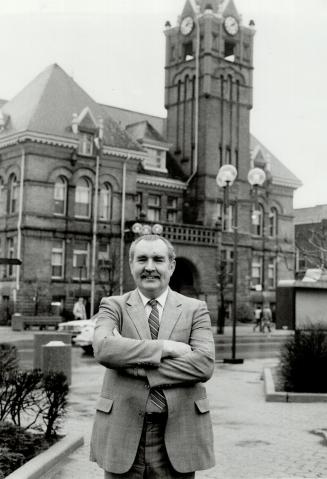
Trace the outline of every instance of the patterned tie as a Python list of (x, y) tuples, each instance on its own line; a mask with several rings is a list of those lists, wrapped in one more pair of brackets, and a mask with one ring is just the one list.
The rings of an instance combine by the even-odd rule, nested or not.
[[(159, 313), (156, 300), (153, 299), (148, 302), (152, 309), (149, 316), (148, 320), (152, 339), (157, 339), (160, 325), (159, 320)], [(164, 393), (158, 388), (152, 388), (150, 391), (150, 399), (153, 404), (161, 411), (165, 410), (167, 408), (166, 399)]]

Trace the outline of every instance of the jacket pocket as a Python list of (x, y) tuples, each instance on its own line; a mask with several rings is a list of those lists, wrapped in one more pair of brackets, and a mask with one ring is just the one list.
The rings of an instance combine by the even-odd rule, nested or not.
[(113, 403), (113, 400), (108, 398), (100, 397), (97, 401), (96, 406), (96, 410), (106, 413), (108, 413), (111, 411)]
[(206, 413), (210, 411), (209, 405), (209, 401), (208, 398), (202, 398), (195, 401), (195, 404), (197, 408), (198, 412), (203, 413), (201, 414)]

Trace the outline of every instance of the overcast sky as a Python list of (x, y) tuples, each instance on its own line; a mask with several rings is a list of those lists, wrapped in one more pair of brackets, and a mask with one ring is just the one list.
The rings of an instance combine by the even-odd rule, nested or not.
[[(56, 62), (84, 88), (96, 101), (125, 108), (163, 116), (165, 39), (163, 32), (165, 21), (169, 19), (174, 26), (186, 0), (0, 0), (0, 57), (1, 61), (0, 98), (10, 99), (47, 66)], [(234, 0), (245, 25), (253, 18), (256, 25), (254, 65), (254, 107), (251, 113), (251, 132), (261, 141), (304, 183), (295, 195), (295, 208), (327, 203), (327, 130), (326, 126), (327, 100), (327, 0)]]

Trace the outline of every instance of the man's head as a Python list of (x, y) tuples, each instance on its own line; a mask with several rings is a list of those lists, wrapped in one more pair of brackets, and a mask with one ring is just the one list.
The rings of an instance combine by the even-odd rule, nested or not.
[(129, 259), (131, 272), (137, 287), (146, 297), (153, 298), (158, 297), (168, 286), (170, 278), (174, 271), (175, 267), (175, 252), (173, 247), (169, 241), (158, 235), (146, 235), (136, 239), (131, 245), (129, 253)]

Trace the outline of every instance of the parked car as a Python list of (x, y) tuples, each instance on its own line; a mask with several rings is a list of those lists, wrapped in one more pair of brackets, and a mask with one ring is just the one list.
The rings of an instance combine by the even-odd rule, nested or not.
[(85, 319), (81, 320), (75, 320), (59, 323), (58, 327), (58, 331), (66, 333), (71, 334), (73, 344), (77, 335), (81, 333), (84, 329), (86, 327), (90, 324), (91, 319)]
[(92, 345), (94, 333), (94, 329), (96, 320), (95, 316), (89, 320), (88, 321), (87, 325), (84, 326), (82, 330), (74, 339), (74, 344), (77, 346), (81, 347), (84, 351), (85, 353), (93, 355), (93, 349)]

